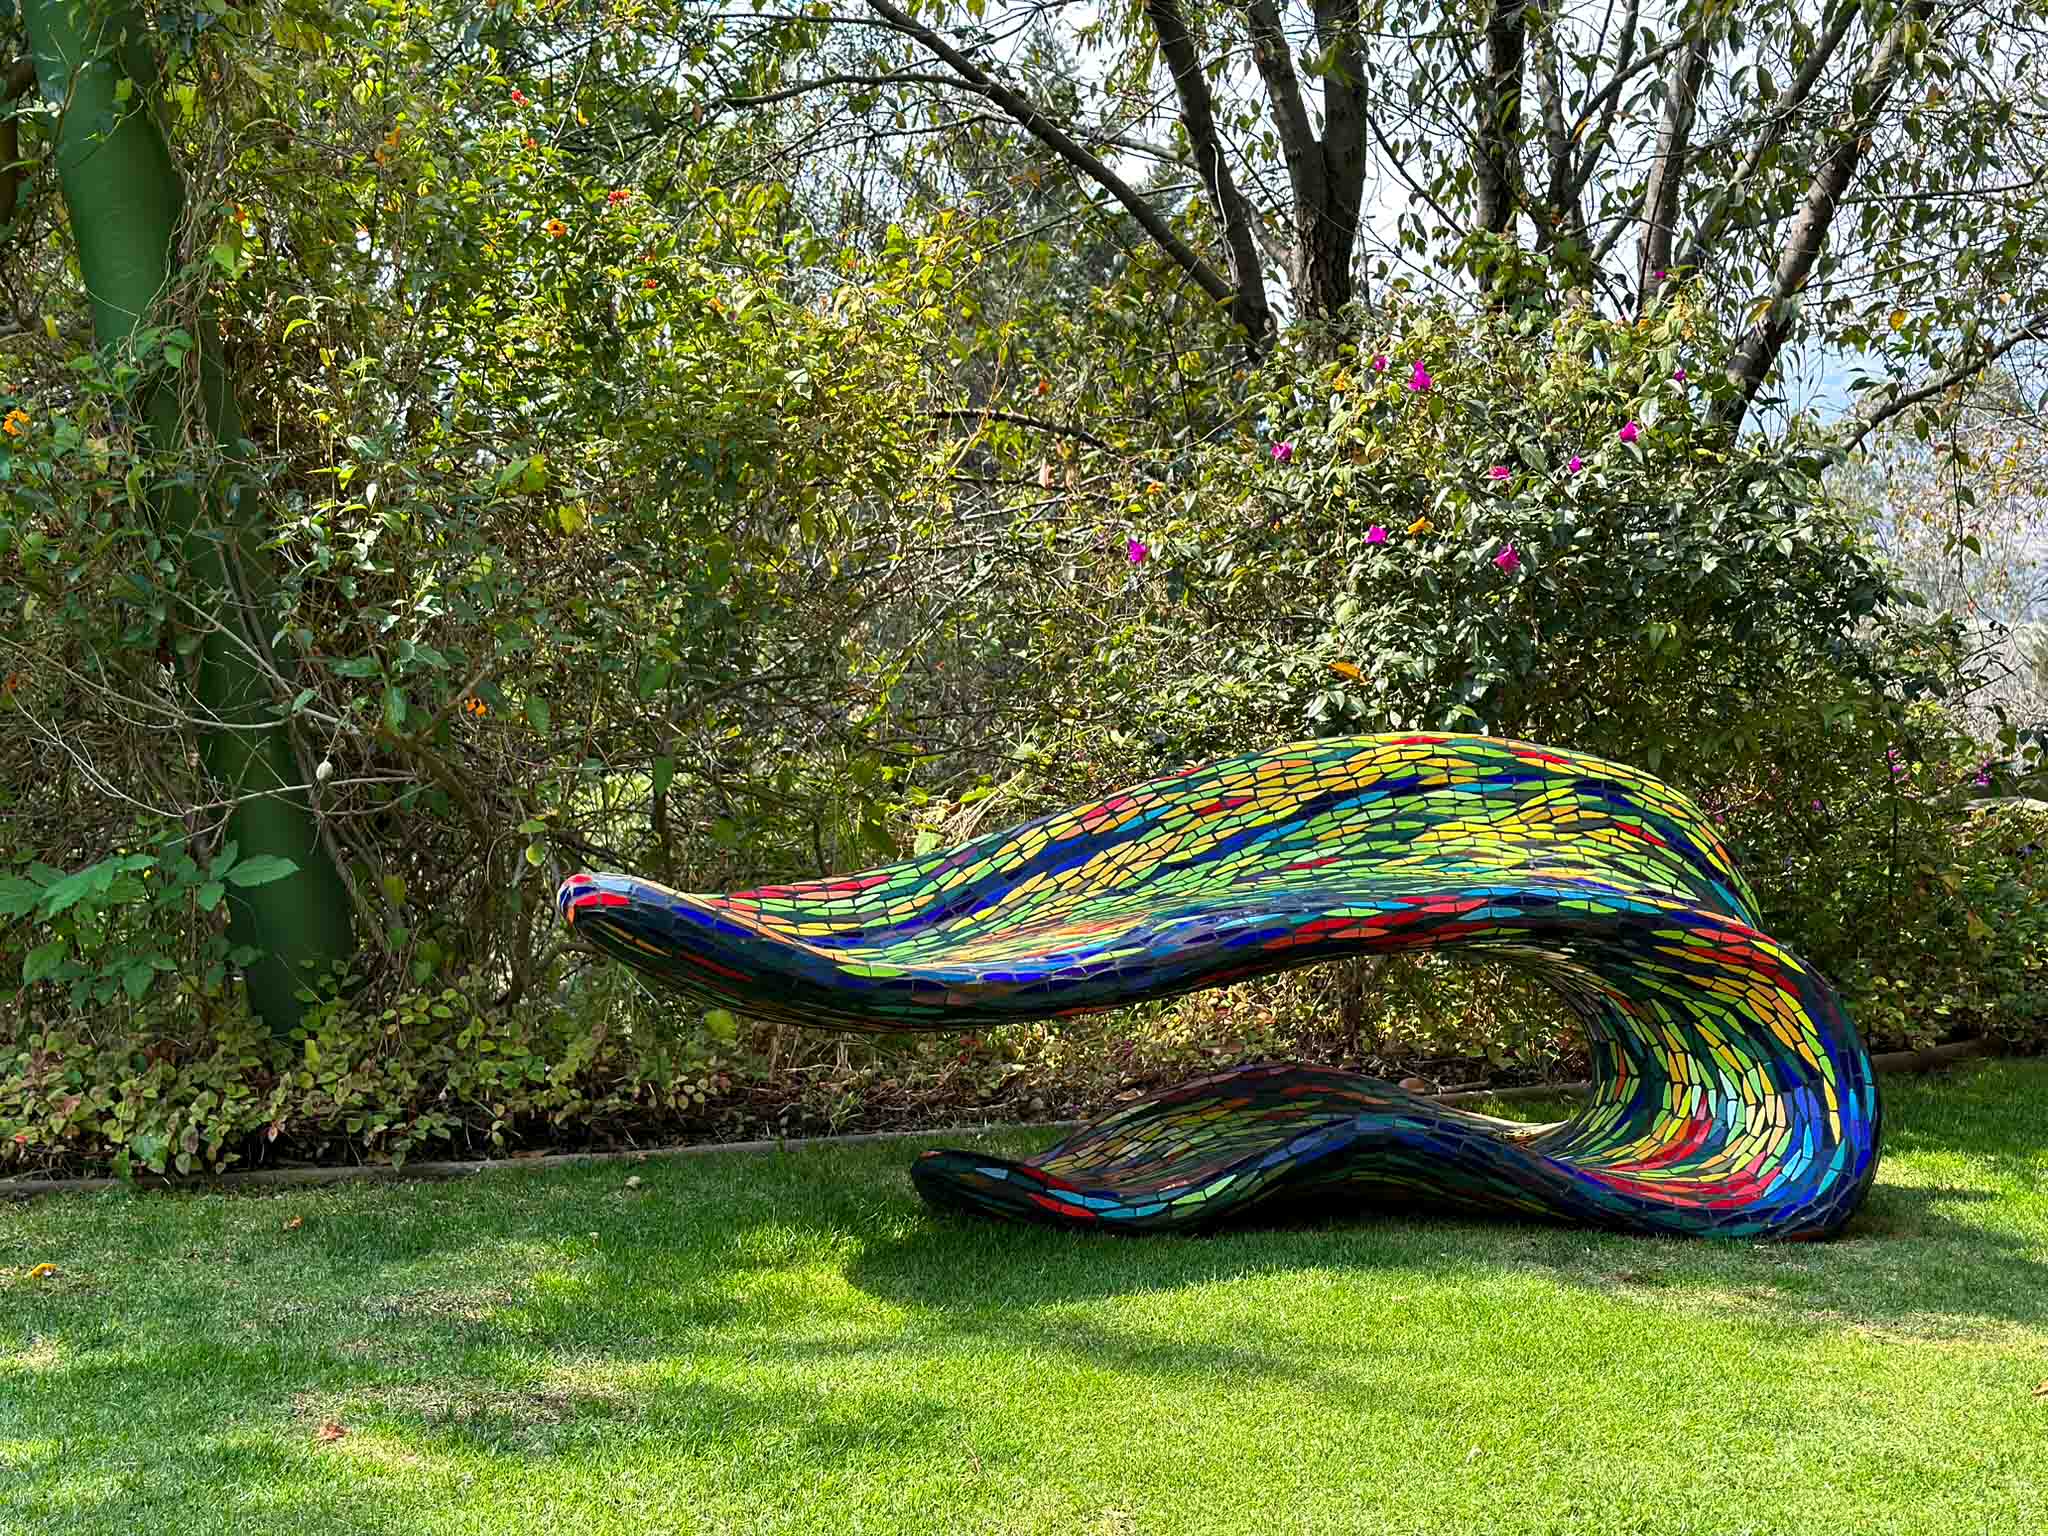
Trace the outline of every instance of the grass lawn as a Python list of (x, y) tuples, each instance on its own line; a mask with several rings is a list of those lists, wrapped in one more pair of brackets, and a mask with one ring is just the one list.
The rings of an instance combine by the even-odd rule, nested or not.
[[(2048, 1062), (1992, 1064), (1945, 1082), (1889, 1080), (1887, 1157), (1875, 1196), (1846, 1239), (1822, 1246), (1721, 1246), (1395, 1217), (1207, 1238), (1076, 1237), (926, 1216), (906, 1179), (912, 1144), (488, 1175), (461, 1185), (361, 1186), (282, 1194), (80, 1196), (0, 1210), (0, 1532), (531, 1533), (842, 1532), (1696, 1532), (2048, 1532), (2048, 1144)], [(1009, 1133), (992, 1144), (1021, 1153), (1047, 1138)]]

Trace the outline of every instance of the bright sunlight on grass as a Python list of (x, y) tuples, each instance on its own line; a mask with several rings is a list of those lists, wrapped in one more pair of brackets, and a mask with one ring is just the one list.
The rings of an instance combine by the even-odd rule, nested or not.
[[(1815, 1247), (1714, 1246), (1397, 1217), (1196, 1239), (1071, 1236), (931, 1218), (910, 1193), (907, 1144), (485, 1176), (462, 1186), (353, 1187), (277, 1195), (92, 1195), (0, 1209), (0, 1531), (189, 1533), (1175, 1532), (2041, 1532), (2048, 1529), (2048, 1063), (1995, 1064), (1947, 1082), (1888, 1082), (1890, 1129), (1881, 1184), (1845, 1240)], [(1021, 1153), (1047, 1138), (1011, 1132), (990, 1144)]]

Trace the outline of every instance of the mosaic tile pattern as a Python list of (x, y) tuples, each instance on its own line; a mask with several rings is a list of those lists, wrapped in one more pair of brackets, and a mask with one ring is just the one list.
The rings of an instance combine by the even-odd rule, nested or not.
[(1828, 982), (1756, 928), (1754, 897), (1701, 813), (1658, 780), (1626, 766), (1494, 737), (1403, 735), (1321, 740), (1187, 770), (952, 849), (869, 872), (718, 896), (681, 894), (628, 876), (578, 874), (561, 885), (557, 905), (577, 936), (654, 980), (755, 1016), (869, 1031), (963, 1028), (1094, 1011), (1350, 954), (1436, 949), (1523, 966), (1552, 983), (1585, 1025), (1594, 1091), (1572, 1120), (1538, 1127), (1470, 1114), (1359, 1075), (1293, 1065), (1240, 1067), (1133, 1102), (1023, 1164), (957, 1151), (928, 1153), (912, 1173), (930, 1203), (1050, 1224), (1131, 1231), (1198, 1228), (1282, 1206), (1325, 1212), (1391, 1204), (1541, 1217), (1630, 1230), (1752, 1238), (1828, 1236), (1853, 1214), (1876, 1172), (1881, 1110), (1868, 1055)]

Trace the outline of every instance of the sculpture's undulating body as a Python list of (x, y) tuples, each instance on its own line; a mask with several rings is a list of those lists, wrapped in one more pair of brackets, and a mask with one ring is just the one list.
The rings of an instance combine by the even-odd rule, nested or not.
[(560, 887), (559, 906), (579, 936), (653, 978), (757, 1016), (864, 1030), (965, 1028), (1102, 1009), (1346, 955), (1436, 950), (1521, 965), (1549, 980), (1585, 1025), (1593, 1085), (1584, 1109), (1565, 1122), (1536, 1126), (1467, 1113), (1364, 1076), (1298, 1065), (1256, 1065), (1219, 1073), (1124, 1106), (1024, 1164), (956, 1150), (926, 1154), (912, 1174), (930, 1203), (1062, 1225), (1134, 1231), (1205, 1227), (1255, 1210), (1329, 1212), (1387, 1203), (1547, 1217), (1630, 1230), (1744, 1237), (1825, 1237), (1851, 1216), (1875, 1175), (1881, 1114), (1869, 1057), (1827, 981), (1758, 930), (1753, 897), (1709, 824), (1685, 798), (1629, 767), (1515, 742), (1472, 736), (1404, 735), (1314, 741), (1182, 772), (949, 850), (864, 873), (718, 896), (684, 895), (627, 876), (578, 874)]

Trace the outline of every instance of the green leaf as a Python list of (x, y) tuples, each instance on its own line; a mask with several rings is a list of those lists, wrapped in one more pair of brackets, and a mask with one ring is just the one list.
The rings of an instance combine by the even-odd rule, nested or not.
[(225, 892), (225, 884), (218, 880), (210, 880), (200, 885), (196, 894), (196, 899), (201, 910), (211, 912), (217, 907)]
[(258, 855), (236, 865), (226, 873), (226, 880), (239, 888), (249, 888), (277, 881), (297, 871), (299, 866), (292, 860), (276, 855)]
[(401, 730), (408, 715), (408, 703), (405, 691), (394, 685), (389, 685), (385, 688), (383, 714), (387, 727), (394, 732)]
[(44, 888), (31, 881), (17, 876), (0, 877), (0, 918), (18, 917), (30, 911), (42, 898)]
[(530, 694), (525, 697), (523, 708), (526, 719), (537, 729), (545, 733), (550, 730), (551, 714), (546, 700), (537, 694)]
[(106, 860), (68, 876), (51, 886), (44, 896), (44, 919), (53, 918), (89, 896), (104, 896), (110, 888), (117, 870), (115, 860)]
[(24, 960), (22, 971), (23, 985), (30, 985), (56, 974), (69, 954), (69, 939), (60, 937), (30, 950)]
[(724, 1008), (714, 1008), (704, 1013), (703, 1020), (707, 1034), (722, 1044), (730, 1044), (737, 1039), (738, 1025), (735, 1016)]
[(122, 974), (122, 986), (131, 1001), (140, 1001), (151, 985), (155, 975), (155, 967), (146, 961), (131, 964)]

